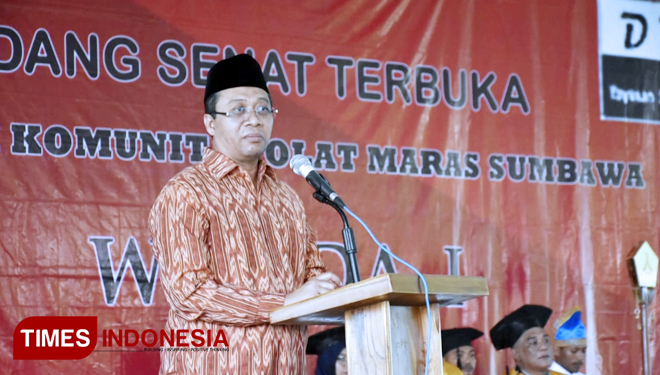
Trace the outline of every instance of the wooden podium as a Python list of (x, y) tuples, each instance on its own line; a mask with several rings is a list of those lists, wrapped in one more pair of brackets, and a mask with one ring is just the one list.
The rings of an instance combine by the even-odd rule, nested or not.
[[(429, 323), (425, 303), (423, 284), (417, 275), (385, 274), (347, 285), (327, 293), (274, 310), (270, 315), (271, 324), (292, 325), (324, 324), (345, 325), (349, 375), (385, 374), (390, 375), (424, 375), (426, 347)], [(438, 375), (443, 374), (440, 332), (441, 328), (439, 307), (455, 304), (474, 298), (489, 295), (485, 278), (432, 275), (425, 275), (428, 284), (432, 318), (431, 349), (429, 374)]]

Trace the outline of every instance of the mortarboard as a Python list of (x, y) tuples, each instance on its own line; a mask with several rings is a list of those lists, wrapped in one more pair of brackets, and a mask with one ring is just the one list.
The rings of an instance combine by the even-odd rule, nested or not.
[(535, 327), (539, 327), (543, 328), (552, 314), (552, 310), (544, 306), (536, 305), (523, 305), (523, 306), (506, 316), (495, 325), (490, 331), (491, 339), (495, 348), (499, 350), (513, 347), (520, 337), (528, 330)]
[(317, 354), (318, 356), (315, 375), (335, 375), (335, 364), (341, 351), (345, 348), (345, 331), (344, 327), (339, 327), (323, 331), (309, 337), (306, 352), (306, 354)]
[(345, 346), (345, 328), (342, 326), (319, 332), (309, 337), (307, 346), (306, 350), (306, 354), (312, 354), (321, 355), (324, 351), (330, 347), (340, 343)]
[(441, 331), (442, 349), (442, 355), (444, 356), (450, 351), (457, 348), (462, 346), (471, 345), (472, 341), (482, 336), (483, 336), (483, 332), (472, 328), (454, 328), (456, 329), (443, 330)]

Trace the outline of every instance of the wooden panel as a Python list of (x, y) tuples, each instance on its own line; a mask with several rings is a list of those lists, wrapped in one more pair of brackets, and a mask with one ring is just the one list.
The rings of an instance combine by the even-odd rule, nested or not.
[[(380, 302), (389, 301), (391, 305), (412, 306), (425, 305), (423, 290), (420, 280), (416, 275), (385, 274), (353, 284), (349, 284), (330, 292), (274, 310), (270, 315), (271, 324), (342, 324), (345, 311)], [(429, 287), (430, 301), (441, 306), (459, 303), (474, 298), (488, 295), (488, 287), (485, 279), (480, 277), (466, 277), (431, 275), (425, 275)]]
[[(395, 374), (423, 375), (425, 367), (428, 331), (428, 317), (426, 307), (418, 306), (413, 307), (397, 306), (392, 306), (390, 314), (390, 338), (390, 345), (392, 353), (392, 367)], [(432, 331), (431, 336), (431, 353), (428, 374), (433, 375), (442, 375), (442, 355), (440, 337), (441, 326), (440, 321), (439, 305), (435, 304), (431, 306)]]
[[(440, 304), (431, 304), (431, 338), (431, 351), (429, 369), (429, 374), (438, 375), (443, 375), (442, 361), (441, 330), (442, 328), (440, 314)], [(428, 339), (428, 319), (426, 307), (418, 306), (412, 308), (417, 318), (416, 320), (421, 322), (420, 331), (422, 338), (423, 352), (422, 363), (425, 363), (426, 345)], [(424, 375), (424, 367), (419, 365), (417, 373), (419, 375)]]
[(404, 375), (392, 371), (390, 358), (391, 356), (389, 332), (390, 319), (389, 302), (385, 301), (362, 307), (346, 312), (346, 334), (348, 374), (379, 375)]
[(414, 320), (413, 307), (397, 306), (392, 306), (391, 310), (390, 331), (391, 329), (390, 340), (390, 346), (392, 354), (391, 363), (392, 361), (393, 374), (410, 375), (416, 374), (416, 371), (419, 354), (421, 337), (419, 330), (419, 321)]

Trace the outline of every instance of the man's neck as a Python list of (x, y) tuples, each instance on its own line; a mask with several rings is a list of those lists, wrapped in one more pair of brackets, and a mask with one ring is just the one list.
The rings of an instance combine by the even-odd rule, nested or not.
[(556, 372), (558, 372), (564, 374), (574, 374), (565, 367), (561, 364), (555, 360), (551, 366), (550, 369)]
[(235, 163), (240, 167), (246, 171), (251, 178), (252, 181), (256, 189), (257, 185), (257, 182), (259, 166), (259, 158), (255, 161), (246, 162), (234, 160)]
[(224, 148), (224, 147), (214, 144), (210, 147), (215, 151), (222, 154), (230, 159), (247, 173), (250, 177), (256, 189), (257, 186), (258, 173), (259, 167), (259, 163), (261, 159), (261, 155), (257, 156), (254, 158), (241, 159), (237, 158), (235, 153), (229, 152), (230, 150)]

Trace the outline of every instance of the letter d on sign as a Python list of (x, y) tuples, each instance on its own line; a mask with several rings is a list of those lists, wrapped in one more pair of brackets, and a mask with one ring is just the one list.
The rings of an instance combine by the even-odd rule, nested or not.
[(67, 317), (57, 316), (39, 316), (24, 319), (17, 326), (13, 335), (13, 360), (76, 360), (85, 358), (92, 353), (95, 348), (97, 340), (97, 316), (71, 316)]

